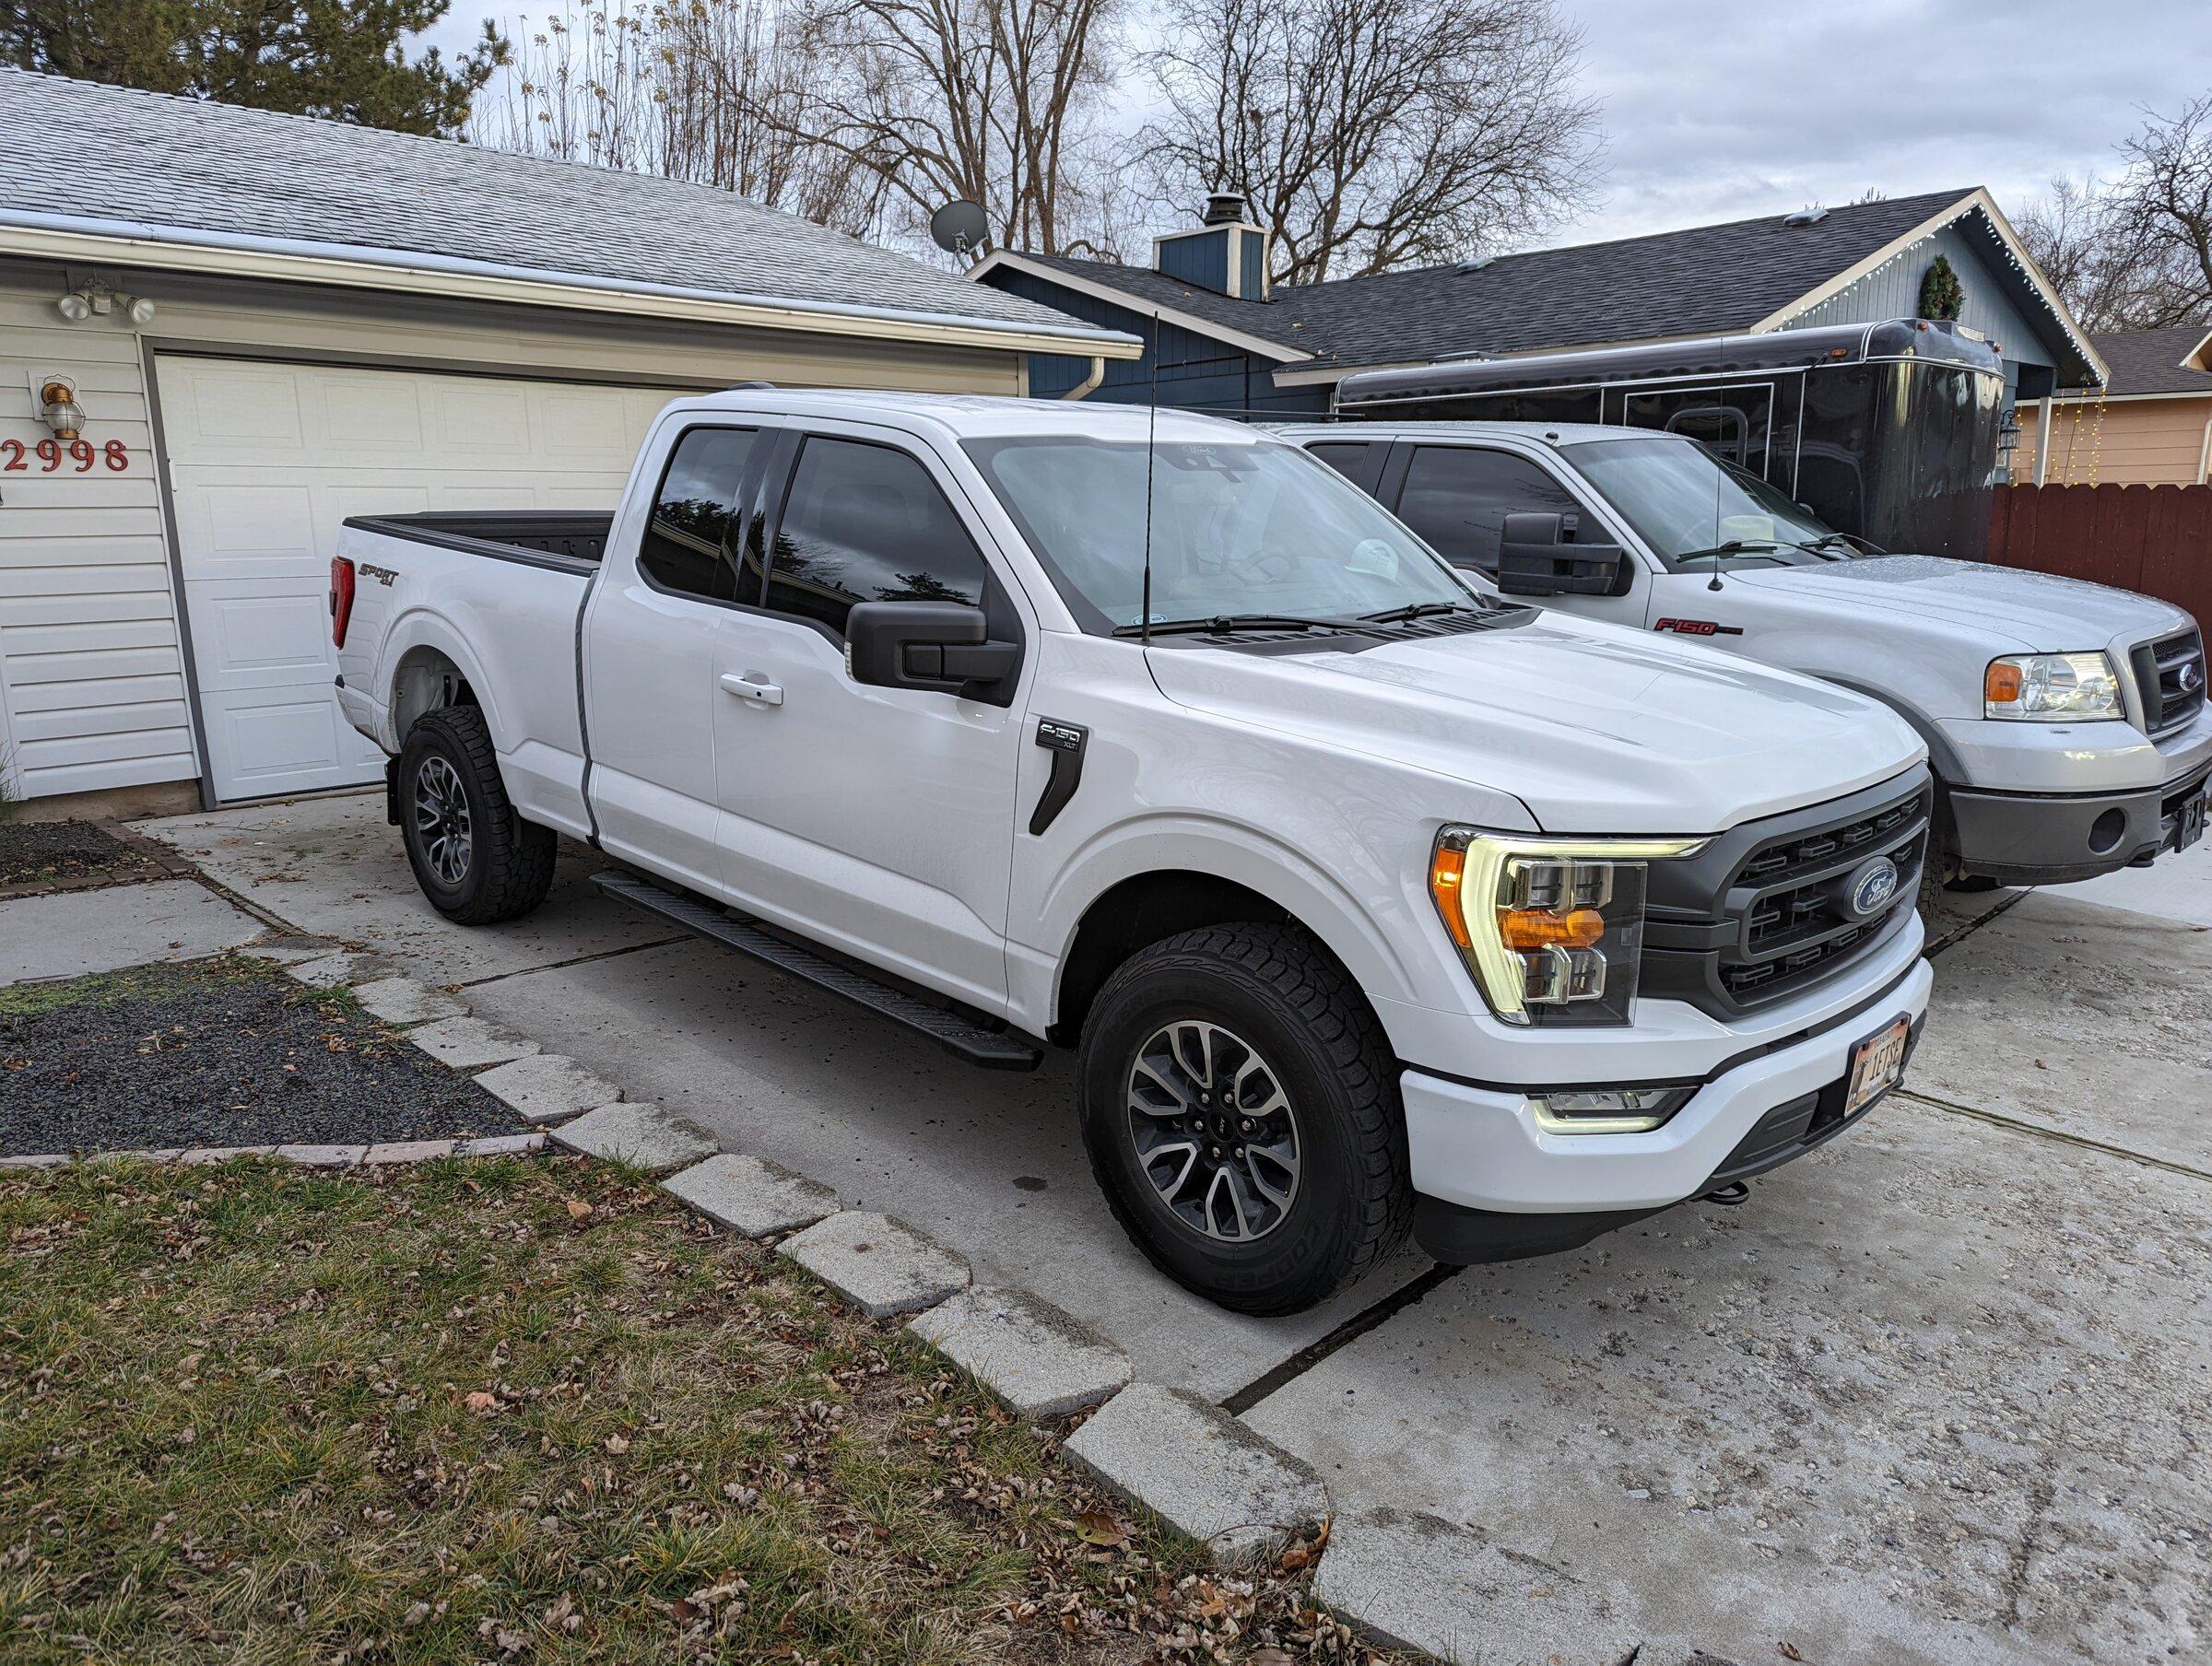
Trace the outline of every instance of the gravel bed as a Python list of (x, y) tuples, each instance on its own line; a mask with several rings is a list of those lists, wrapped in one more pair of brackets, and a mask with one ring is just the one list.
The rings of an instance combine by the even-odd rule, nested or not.
[(0, 990), (0, 1156), (264, 1144), (380, 1143), (524, 1132), (530, 1125), (471, 1081), (434, 1062), (339, 991), (308, 991), (264, 963), (226, 958)]
[(135, 849), (95, 824), (79, 821), (0, 823), (0, 890), (25, 886), (76, 883), (95, 878), (157, 876), (163, 869), (145, 852)]

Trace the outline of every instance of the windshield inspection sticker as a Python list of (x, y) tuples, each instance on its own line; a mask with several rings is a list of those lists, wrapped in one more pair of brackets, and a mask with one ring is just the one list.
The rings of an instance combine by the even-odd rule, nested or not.
[(1720, 635), (1741, 636), (1745, 633), (1743, 628), (1722, 625), (1713, 621), (1670, 617), (1660, 618), (1652, 628), (1656, 631), (1669, 631), (1678, 634), (1705, 637)]

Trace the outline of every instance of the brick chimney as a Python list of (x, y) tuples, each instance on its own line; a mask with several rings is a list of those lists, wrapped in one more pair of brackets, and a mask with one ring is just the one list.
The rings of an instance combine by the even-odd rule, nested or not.
[(1267, 260), (1269, 232), (1251, 220), (1248, 200), (1242, 192), (1218, 190), (1208, 194), (1198, 228), (1161, 234), (1154, 239), (1154, 266), (1164, 276), (1232, 298), (1259, 301), (1268, 299)]

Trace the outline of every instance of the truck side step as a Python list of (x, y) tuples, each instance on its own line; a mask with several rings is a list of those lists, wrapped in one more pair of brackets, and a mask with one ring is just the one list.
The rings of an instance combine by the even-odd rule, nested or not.
[(628, 872), (608, 869), (592, 875), (592, 882), (606, 893), (926, 1036), (968, 1062), (987, 1069), (1032, 1071), (1041, 1062), (1041, 1051), (1015, 1036), (945, 1010), (804, 946), (791, 943), (696, 896), (670, 890)]

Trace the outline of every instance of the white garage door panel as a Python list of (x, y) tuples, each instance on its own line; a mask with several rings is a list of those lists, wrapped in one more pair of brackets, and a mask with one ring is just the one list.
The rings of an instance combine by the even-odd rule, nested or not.
[(331, 691), (335, 671), (325, 605), (329, 561), (347, 517), (477, 509), (613, 509), (647, 427), (677, 390), (591, 387), (520, 380), (164, 357), (159, 376), (194, 664), (218, 798), (275, 795), (371, 781), (382, 773), (382, 755), (340, 718)]

